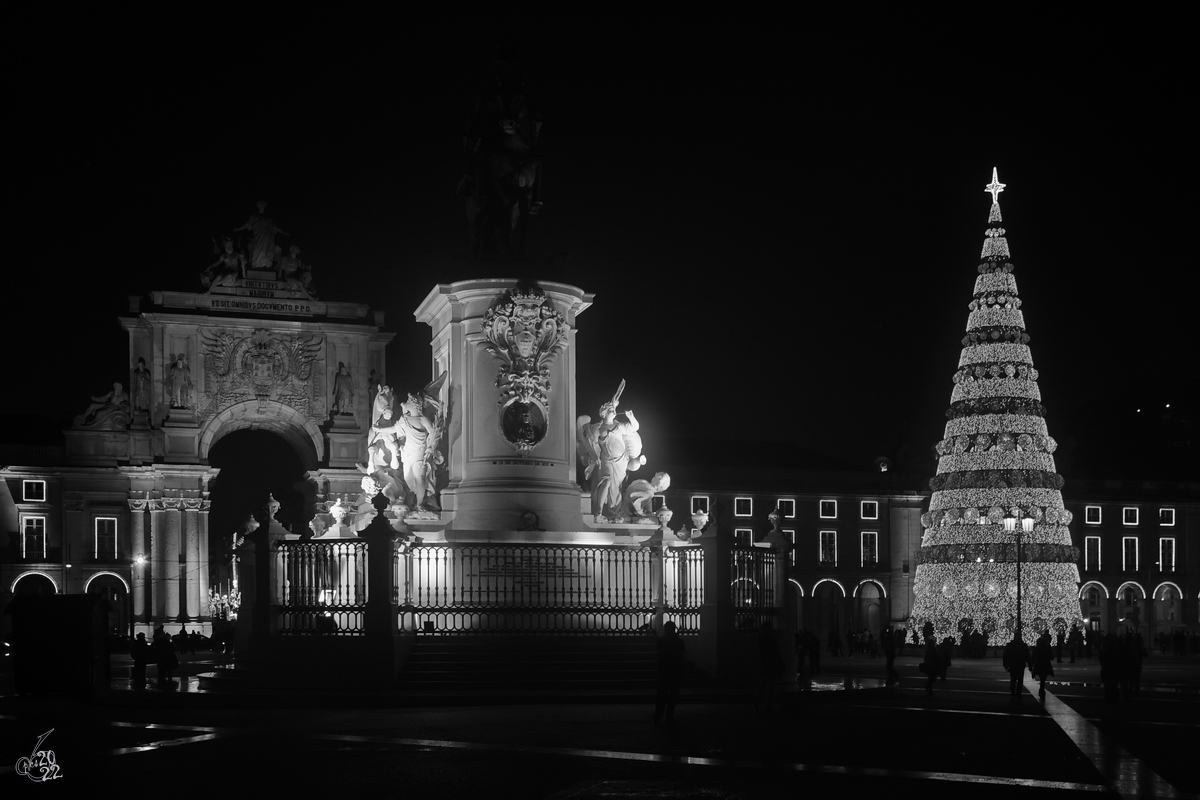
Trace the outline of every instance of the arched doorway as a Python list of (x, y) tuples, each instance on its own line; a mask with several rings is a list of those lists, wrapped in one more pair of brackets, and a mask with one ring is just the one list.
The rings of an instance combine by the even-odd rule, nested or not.
[(1107, 588), (1097, 582), (1088, 582), (1082, 586), (1079, 593), (1080, 609), (1080, 615), (1086, 622), (1087, 629), (1098, 632), (1106, 630), (1110, 627), (1106, 618), (1106, 607), (1109, 596)]
[(275, 519), (289, 530), (299, 531), (310, 521), (312, 512), (304, 489), (307, 479), (307, 465), (304, 457), (296, 451), (294, 443), (271, 431), (246, 429), (228, 432), (215, 442), (209, 452), (209, 463), (220, 470), (210, 489), (209, 539), (212, 586), (219, 589), (231, 582), (230, 557), (235, 535), (242, 530), (247, 517), (252, 516), (262, 525), (268, 520), (267, 501), (272, 495), (281, 505)]
[(1141, 585), (1133, 581), (1129, 581), (1119, 587), (1116, 594), (1117, 602), (1117, 609), (1116, 632), (1121, 633), (1129, 629), (1137, 631), (1147, 623), (1145, 606), (1146, 592)]
[(855, 609), (855, 630), (865, 629), (878, 639), (881, 632), (882, 606), (883, 594), (880, 586), (873, 581), (868, 580), (863, 582), (857, 587)]
[(87, 584), (86, 593), (90, 595), (101, 595), (108, 601), (109, 607), (107, 630), (110, 634), (121, 636), (129, 635), (130, 613), (130, 602), (129, 595), (125, 582), (115, 574), (102, 573), (93, 577)]
[(1145, 643), (1148, 648), (1158, 646), (1165, 652), (1167, 648), (1156, 640), (1161, 635), (1168, 637), (1177, 629), (1183, 629), (1182, 598), (1182, 593), (1178, 586), (1169, 582), (1164, 582), (1157, 587), (1153, 594), (1153, 606), (1151, 620), (1150, 640)]
[(812, 618), (809, 626), (817, 632), (823, 647), (827, 644), (830, 632), (837, 631), (844, 647), (849, 645), (845, 640), (847, 622), (843, 616), (843, 605), (846, 595), (844, 588), (837, 582), (831, 579), (823, 579), (815, 585), (812, 594)]
[(40, 596), (58, 594), (57, 586), (50, 577), (43, 574), (34, 572), (21, 575), (15, 582), (13, 588), (13, 596)]

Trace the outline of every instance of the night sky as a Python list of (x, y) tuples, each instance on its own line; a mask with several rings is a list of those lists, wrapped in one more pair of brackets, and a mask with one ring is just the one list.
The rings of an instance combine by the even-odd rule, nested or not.
[(127, 381), (127, 340), (117, 321), (130, 294), (201, 289), (197, 274), (213, 260), (213, 241), (246, 221), (258, 199), (311, 264), (321, 298), (363, 301), (387, 313), (389, 383), (405, 392), (429, 381), (429, 329), (411, 315), (434, 284), (516, 271), (470, 263), (464, 209), (454, 192), (463, 171), (461, 136), (495, 42), (516, 42), (527, 59), (529, 91), (542, 111), (546, 209), (532, 224), (530, 274), (595, 293), (595, 305), (578, 318), (579, 411), (591, 414), (626, 379), (622, 407), (637, 411), (651, 470), (666, 469), (696, 450), (727, 468), (749, 463), (766, 449), (809, 464), (812, 452), (864, 470), (880, 455), (927, 479), (942, 432), (987, 220), (992, 167), (1007, 186), (1000, 199), (1051, 433), (1060, 441), (1059, 470), (1067, 477), (1195, 477), (1195, 274), (1194, 64), (1168, 32), (1183, 25), (1168, 18), (1054, 24), (1009, 20), (998, 7), (991, 21), (910, 16), (833, 24), (806, 17), (606, 20), (573, 14), (521, 24), (367, 17), (254, 20), (96, 18), (48, 28), (40, 20), (14, 25), (8, 69), (6, 328), (11, 379), (0, 414), (38, 414), (61, 427), (115, 380)]

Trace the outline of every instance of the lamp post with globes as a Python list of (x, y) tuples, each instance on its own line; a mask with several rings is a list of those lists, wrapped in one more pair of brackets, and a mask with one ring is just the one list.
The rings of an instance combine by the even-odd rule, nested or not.
[(1023, 534), (1028, 534), (1032, 532), (1034, 521), (1031, 517), (1022, 517), (1021, 522), (1021, 530), (1016, 529), (1016, 517), (1008, 516), (1003, 521), (1006, 532), (1015, 533), (1017, 546), (1017, 602), (1016, 625), (1016, 639), (1023, 639), (1022, 622), (1022, 587), (1021, 568), (1022, 554), (1021, 549)]

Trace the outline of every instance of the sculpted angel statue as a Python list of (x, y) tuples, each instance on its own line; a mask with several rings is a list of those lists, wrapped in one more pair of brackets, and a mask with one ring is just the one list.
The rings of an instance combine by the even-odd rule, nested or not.
[(621, 521), (635, 522), (654, 518), (657, 512), (652, 508), (654, 496), (664, 492), (670, 487), (670, 475), (664, 472), (657, 472), (650, 481), (643, 479), (631, 481), (622, 498), (620, 515)]
[(579, 458), (585, 469), (585, 481), (590, 481), (592, 512), (599, 521), (618, 518), (621, 512), (622, 487), (628, 472), (638, 470), (647, 460), (642, 455), (642, 441), (639, 432), (640, 426), (631, 409), (624, 412), (625, 422), (617, 422), (617, 409), (625, 384), (623, 379), (612, 399), (601, 406), (599, 413), (600, 419), (594, 424), (588, 415), (580, 415), (577, 420), (577, 441)]
[(446, 400), (445, 395), (447, 372), (416, 394), (410, 394), (401, 406), (401, 414), (397, 417), (391, 417), (391, 389), (382, 386), (376, 398), (376, 411), (386, 406), (389, 415), (374, 420), (369, 436), (370, 466), (375, 473), (394, 471), (401, 465), (403, 481), (407, 488), (405, 502), (413, 512), (409, 516), (417, 519), (421, 514), (439, 511), (434, 477), (436, 469), (444, 460), (439, 447), (445, 427)]

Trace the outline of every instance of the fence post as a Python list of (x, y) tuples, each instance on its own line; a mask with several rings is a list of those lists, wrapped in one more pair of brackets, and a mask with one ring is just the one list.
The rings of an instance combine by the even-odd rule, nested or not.
[(732, 536), (713, 523), (697, 540), (703, 552), (704, 585), (700, 613), (700, 626), (697, 659), (700, 667), (716, 681), (728, 683), (736, 679), (735, 673), (733, 615), (731, 595), (731, 568)]
[(372, 501), (377, 513), (367, 527), (358, 534), (367, 543), (367, 600), (364, 615), (364, 632), (367, 661), (363, 666), (363, 677), (369, 684), (382, 688), (391, 688), (395, 683), (401, 664), (401, 652), (397, 626), (398, 593), (395, 578), (394, 552), (399, 535), (384, 514), (390, 501), (380, 492)]
[(650, 568), (651, 588), (651, 600), (653, 608), (653, 620), (652, 625), (653, 633), (660, 636), (663, 628), (666, 599), (665, 601), (664, 570), (664, 563), (666, 551), (666, 545), (660, 534), (650, 548), (651, 560)]

